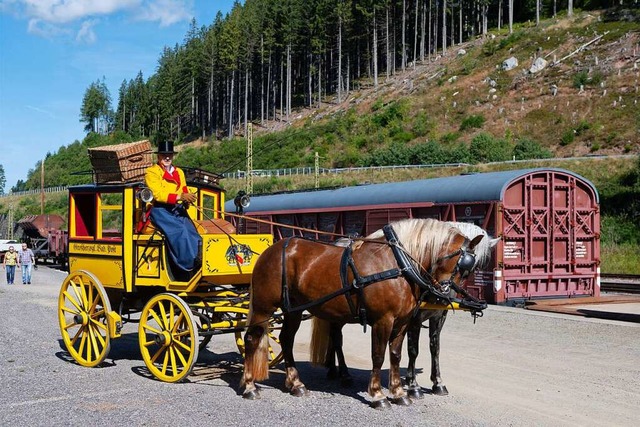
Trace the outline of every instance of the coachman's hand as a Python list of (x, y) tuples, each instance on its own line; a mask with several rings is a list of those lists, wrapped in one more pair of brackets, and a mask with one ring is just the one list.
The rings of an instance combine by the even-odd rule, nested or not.
[(194, 203), (196, 200), (196, 195), (191, 193), (180, 193), (179, 198), (180, 201), (183, 201), (189, 203)]

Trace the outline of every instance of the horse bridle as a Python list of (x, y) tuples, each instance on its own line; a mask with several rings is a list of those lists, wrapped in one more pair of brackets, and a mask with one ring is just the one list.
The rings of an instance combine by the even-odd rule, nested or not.
[[(456, 275), (460, 275), (460, 283), (462, 283), (471, 272), (475, 266), (476, 260), (475, 253), (468, 247), (470, 242), (466, 236), (462, 247), (452, 253), (439, 257), (424, 276), (416, 268), (419, 263), (409, 255), (399, 242), (396, 233), (390, 225), (383, 226), (383, 232), (390, 246), (402, 273), (410, 282), (414, 283), (423, 290), (423, 294), (420, 299), (423, 300), (431, 295), (451, 304), (451, 298), (450, 293), (451, 289), (463, 295), (474, 303), (478, 302), (478, 309), (482, 310), (484, 305), (470, 295), (460, 286), (456, 283), (454, 279)], [(455, 267), (450, 278), (440, 281), (436, 280), (434, 276), (435, 271), (442, 261), (448, 260), (457, 256), (459, 257)]]
[[(455, 283), (454, 278), (456, 275), (460, 275), (460, 283), (464, 282), (464, 281), (474, 269), (476, 262), (476, 257), (474, 251), (468, 248), (469, 243), (469, 239), (465, 237), (465, 242), (461, 248), (451, 253), (438, 258), (435, 263), (431, 268), (428, 274), (432, 281), (439, 286), (441, 292), (447, 294), (453, 287), (458, 293), (460, 288), (458, 284)], [(458, 260), (450, 278), (438, 282), (433, 276), (435, 270), (440, 263), (456, 256), (459, 256)]]

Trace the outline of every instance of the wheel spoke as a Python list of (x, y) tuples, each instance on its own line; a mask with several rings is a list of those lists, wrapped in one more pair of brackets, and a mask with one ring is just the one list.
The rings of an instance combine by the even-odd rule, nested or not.
[[(181, 363), (183, 367), (186, 367), (188, 364), (187, 359), (184, 358), (184, 356), (181, 351), (180, 352), (178, 348), (175, 348), (175, 352), (180, 360)], [(190, 350), (189, 346), (188, 348), (187, 346), (187, 354), (189, 354)]]
[(173, 372), (174, 377), (175, 376), (179, 374), (175, 355), (175, 351), (173, 346), (171, 346), (170, 348), (169, 346), (169, 351), (171, 358), (171, 368)]
[(167, 329), (172, 332), (174, 331), (174, 327), (175, 323), (174, 324), (175, 318), (175, 308), (174, 304), (170, 302), (169, 305), (169, 316), (168, 321), (169, 321)]
[(191, 352), (191, 347), (179, 340), (175, 340), (177, 341), (174, 341), (175, 345), (184, 349), (185, 351), (190, 352)]
[(149, 311), (149, 314), (153, 317), (157, 324), (161, 329), (162, 330), (164, 330), (164, 323), (160, 318), (156, 312), (152, 307)]
[[(166, 351), (164, 351), (164, 348), (160, 347), (155, 353), (151, 359), (150, 359), (152, 364), (155, 363), (155, 362), (161, 354), (165, 353), (166, 355)], [(153, 343), (153, 340), (152, 342), (149, 343)]]
[(162, 324), (161, 322), (160, 325), (163, 329), (164, 330), (170, 330), (168, 326), (169, 322), (167, 318), (167, 314), (164, 306), (162, 302), (159, 302), (158, 305), (160, 313), (160, 316), (162, 320)]
[(161, 330), (159, 330), (147, 324), (143, 324), (142, 327), (146, 330), (144, 331), (149, 331), (155, 334), (161, 334)]
[(77, 308), (78, 312), (82, 312), (84, 310), (83, 309), (78, 301), (66, 291), (65, 290), (64, 294), (67, 298), (66, 300), (70, 302), (71, 304)]
[(164, 358), (161, 371), (163, 375), (166, 375), (167, 368), (169, 360), (169, 352), (167, 349), (164, 353)]

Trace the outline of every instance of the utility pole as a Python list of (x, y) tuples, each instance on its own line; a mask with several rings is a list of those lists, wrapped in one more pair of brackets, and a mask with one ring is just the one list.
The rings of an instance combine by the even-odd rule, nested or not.
[(253, 170), (252, 161), (253, 157), (252, 140), (252, 123), (248, 123), (247, 128), (247, 152), (246, 175), (246, 193), (250, 195), (253, 194), (253, 177), (252, 168)]
[(41, 191), (41, 215), (45, 214), (44, 213), (44, 204), (45, 200), (44, 189), (44, 159), (42, 159), (41, 164)]

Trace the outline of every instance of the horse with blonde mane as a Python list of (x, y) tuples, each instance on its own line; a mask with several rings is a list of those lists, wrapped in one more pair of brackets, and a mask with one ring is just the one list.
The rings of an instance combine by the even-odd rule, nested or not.
[[(412, 398), (422, 398), (424, 393), (417, 381), (415, 362), (419, 353), (419, 339), (421, 330), (425, 321), (429, 320), (429, 342), (431, 357), (431, 369), (432, 393), (438, 395), (447, 395), (448, 391), (441, 378), (439, 363), (440, 335), (446, 319), (447, 313), (456, 294), (455, 288), (451, 287), (447, 299), (437, 298), (426, 308), (422, 308), (412, 319), (407, 331), (408, 350), (409, 360), (406, 377), (407, 393)], [(350, 386), (352, 382), (342, 349), (342, 324), (333, 323), (314, 317), (312, 321), (312, 333), (310, 349), (311, 362), (317, 365), (324, 364), (328, 369), (327, 377), (331, 379), (340, 379), (341, 386)], [(460, 222), (446, 222), (456, 228), (469, 238), (473, 236), (484, 236), (474, 248), (475, 256), (475, 262), (473, 269), (484, 266), (490, 261), (492, 249), (497, 245), (499, 238), (491, 238), (484, 229), (472, 223)], [(366, 237), (375, 239), (382, 235), (381, 229)], [(335, 243), (340, 246), (347, 245), (346, 239), (341, 239)], [(472, 301), (466, 300), (473, 306), (478, 306)]]
[[(460, 266), (464, 259), (466, 269), (471, 258), (475, 264), (473, 251), (483, 236), (470, 240), (457, 229), (444, 222), (431, 219), (410, 219), (392, 223), (385, 227), (380, 235), (360, 240), (347, 248), (301, 238), (288, 238), (279, 241), (262, 253), (253, 270), (250, 298), (250, 310), (245, 337), (245, 359), (242, 379), (243, 397), (253, 399), (261, 397), (256, 383), (268, 377), (267, 332), (270, 318), (279, 307), (283, 312), (283, 323), (280, 339), (285, 365), (285, 386), (294, 397), (309, 394), (299, 375), (293, 355), (294, 340), (305, 310), (317, 317), (336, 324), (359, 323), (371, 326), (372, 347), (372, 368), (368, 389), (372, 407), (378, 408), (388, 407), (390, 402), (405, 405), (412, 403), (402, 385), (399, 365), (403, 339), (415, 312), (423, 301), (434, 295), (444, 297), (443, 293), (449, 285), (462, 277)], [(389, 385), (389, 401), (383, 392), (380, 377), (387, 346), (390, 354)]]

